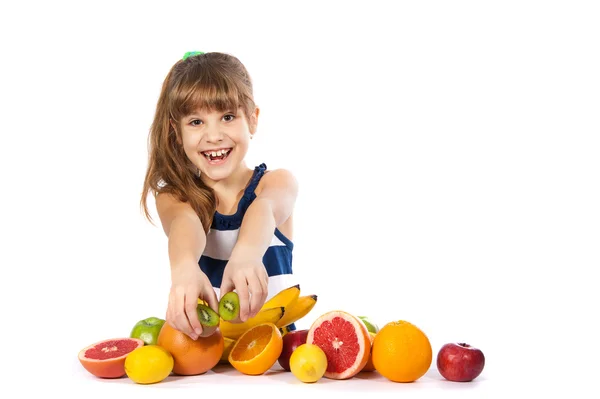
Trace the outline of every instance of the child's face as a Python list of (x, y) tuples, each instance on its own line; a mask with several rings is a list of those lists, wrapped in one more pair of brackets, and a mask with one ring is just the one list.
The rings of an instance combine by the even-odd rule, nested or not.
[(231, 175), (242, 162), (247, 152), (250, 140), (256, 129), (258, 113), (258, 108), (254, 112), (249, 121), (241, 108), (237, 110), (229, 110), (224, 112), (216, 111), (197, 111), (181, 119), (182, 142), (185, 153), (194, 165), (200, 169), (203, 179), (207, 178), (216, 181), (223, 179)]

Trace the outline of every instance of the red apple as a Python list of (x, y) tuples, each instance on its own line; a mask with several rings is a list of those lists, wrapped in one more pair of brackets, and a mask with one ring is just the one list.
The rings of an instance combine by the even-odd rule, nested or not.
[(278, 358), (278, 362), (283, 369), (290, 372), (290, 358), (294, 350), (299, 346), (306, 343), (307, 338), (309, 329), (304, 330), (294, 330), (289, 332), (283, 336), (283, 348), (280, 357)]
[(465, 343), (447, 343), (441, 347), (438, 353), (437, 360), (437, 366), (438, 370), (443, 377), (449, 381), (462, 382), (472, 381), (481, 374), (485, 364), (485, 358), (483, 352), (479, 349)]

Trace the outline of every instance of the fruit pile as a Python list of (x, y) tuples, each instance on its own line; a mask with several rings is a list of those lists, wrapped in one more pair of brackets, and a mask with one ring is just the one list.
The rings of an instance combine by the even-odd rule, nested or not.
[[(389, 380), (396, 382), (413, 382), (422, 377), (430, 368), (432, 361), (432, 348), (428, 337), (414, 324), (403, 320), (389, 322), (381, 328), (364, 316), (357, 316), (341, 310), (328, 311), (316, 318), (307, 330), (290, 330), (291, 325), (307, 315), (316, 304), (317, 295), (301, 296), (299, 284), (281, 291), (266, 302), (258, 314), (244, 322), (239, 321), (239, 299), (234, 291), (221, 297), (218, 313), (199, 300), (197, 312), (205, 331), (196, 341), (172, 327), (162, 319), (153, 317), (138, 322), (132, 329), (129, 337), (105, 340), (86, 347), (79, 352), (79, 360), (85, 369), (97, 377), (106, 378), (119, 378), (125, 375), (138, 384), (157, 383), (167, 378), (171, 373), (184, 376), (204, 374), (219, 364), (228, 364), (244, 375), (262, 375), (277, 363), (304, 383), (315, 383), (323, 377), (340, 380), (352, 378), (360, 372), (377, 372)], [(441, 375), (449, 381), (471, 381), (482, 373), (485, 361), (482, 351), (463, 343), (448, 343), (440, 349), (437, 356), (437, 368)]]

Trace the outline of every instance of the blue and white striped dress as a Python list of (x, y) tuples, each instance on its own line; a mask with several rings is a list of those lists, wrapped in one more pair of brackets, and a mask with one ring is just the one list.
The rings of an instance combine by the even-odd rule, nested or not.
[[(232, 215), (225, 215), (215, 212), (212, 224), (207, 236), (205, 249), (199, 261), (200, 268), (206, 274), (219, 297), (224, 269), (236, 243), (243, 218), (247, 209), (256, 197), (255, 189), (268, 167), (263, 163), (255, 167), (251, 180), (238, 204), (237, 212)], [(283, 289), (297, 284), (294, 278), (292, 270), (292, 261), (293, 243), (276, 228), (273, 234), (270, 244), (263, 257), (263, 262), (268, 275), (268, 291), (267, 300)]]

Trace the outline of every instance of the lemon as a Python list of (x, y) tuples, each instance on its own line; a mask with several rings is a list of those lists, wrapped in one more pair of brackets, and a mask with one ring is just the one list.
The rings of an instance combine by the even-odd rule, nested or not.
[(307, 383), (312, 383), (317, 381), (322, 378), (327, 368), (327, 359), (323, 350), (318, 346), (314, 344), (302, 344), (293, 351), (290, 360), (290, 372), (301, 381)]
[(127, 355), (124, 366), (126, 374), (130, 379), (139, 384), (150, 384), (160, 382), (169, 376), (174, 366), (174, 360), (171, 354), (167, 350), (160, 346), (156, 345), (145, 345), (134, 350)]

